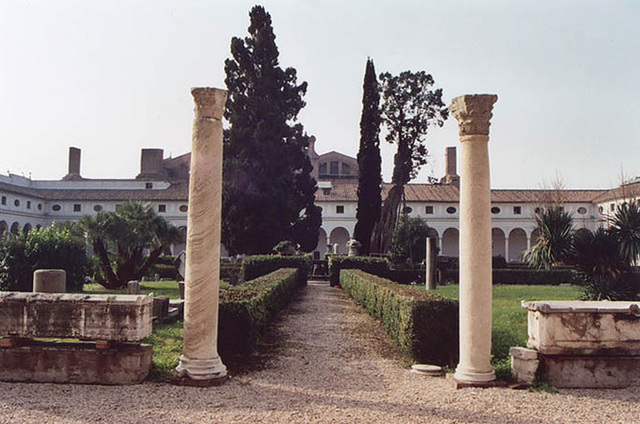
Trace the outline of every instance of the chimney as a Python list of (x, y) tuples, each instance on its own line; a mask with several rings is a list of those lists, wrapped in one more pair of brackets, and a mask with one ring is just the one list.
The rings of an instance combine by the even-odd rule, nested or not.
[(78, 180), (82, 178), (80, 175), (81, 153), (81, 149), (74, 147), (69, 147), (68, 164), (68, 174), (62, 180)]
[(141, 149), (141, 164), (140, 173), (135, 179), (149, 179), (154, 180), (163, 179), (163, 149)]
[(460, 178), (457, 174), (457, 158), (456, 147), (447, 147), (445, 153), (445, 160), (446, 164), (445, 177), (441, 179), (441, 183), (452, 185), (459, 187), (460, 183)]

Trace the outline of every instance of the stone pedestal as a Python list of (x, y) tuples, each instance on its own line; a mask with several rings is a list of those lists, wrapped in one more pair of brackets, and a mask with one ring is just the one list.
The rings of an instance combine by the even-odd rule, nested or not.
[(193, 88), (191, 92), (195, 102), (195, 116), (193, 132), (190, 173), (188, 219), (186, 249), (184, 332), (184, 348), (177, 370), (179, 376), (175, 384), (215, 385), (226, 379), (227, 371), (219, 356), (217, 349), (219, 294), (220, 248), (222, 182), (222, 119), (227, 95), (226, 91), (213, 88)]
[(33, 293), (66, 293), (66, 271), (62, 269), (41, 269), (34, 271), (33, 277)]
[(488, 148), (490, 119), (492, 115), (492, 108), (497, 99), (496, 95), (466, 95), (454, 99), (449, 110), (459, 122), (459, 131), (461, 147), (460, 214), (460, 360), (454, 375), (454, 379), (467, 383), (486, 383), (496, 379), (490, 364), (491, 346), (492, 316), (491, 221), (490, 174)]
[(135, 295), (140, 294), (140, 285), (139, 281), (135, 280), (132, 280), (127, 283), (128, 294), (132, 294)]

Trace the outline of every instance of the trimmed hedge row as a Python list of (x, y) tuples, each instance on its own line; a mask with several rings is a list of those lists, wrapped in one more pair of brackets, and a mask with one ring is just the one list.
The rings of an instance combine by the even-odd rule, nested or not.
[(303, 255), (284, 256), (276, 255), (256, 255), (245, 257), (242, 264), (241, 273), (243, 281), (248, 281), (267, 274), (282, 268), (296, 268), (299, 270), (298, 277), (298, 282), (303, 285), (306, 284), (313, 265), (313, 257), (310, 253)]
[(291, 300), (299, 286), (297, 269), (285, 268), (220, 292), (218, 349), (222, 358), (253, 352), (256, 344), (266, 327)]
[(385, 277), (389, 276), (390, 265), (389, 260), (382, 258), (334, 255), (328, 257), (329, 282), (332, 287), (340, 284), (340, 271), (343, 269), (359, 269), (371, 274), (378, 276)]
[(543, 270), (520, 268), (522, 269), (493, 269), (493, 284), (536, 285), (558, 285), (564, 283), (572, 283), (577, 284), (580, 282), (576, 272), (567, 268), (561, 269)]
[(358, 270), (341, 270), (340, 283), (345, 292), (366, 308), (369, 314), (381, 321), (387, 333), (416, 363), (436, 363), (440, 365), (455, 365), (458, 360), (458, 334), (459, 329), (458, 302), (417, 288), (398, 284), (386, 279)]

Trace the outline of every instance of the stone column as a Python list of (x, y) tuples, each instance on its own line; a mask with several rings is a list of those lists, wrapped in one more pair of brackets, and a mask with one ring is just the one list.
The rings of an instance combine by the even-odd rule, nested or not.
[(453, 376), (455, 380), (468, 383), (485, 383), (495, 380), (495, 374), (490, 365), (492, 320), (492, 266), (490, 176), (488, 148), (490, 120), (492, 116), (492, 108), (497, 99), (497, 95), (466, 95), (453, 99), (450, 110), (459, 123), (459, 133), (461, 145), (460, 226), (460, 361)]
[(184, 328), (184, 347), (180, 362), (176, 370), (181, 378), (178, 383), (192, 385), (213, 385), (222, 383), (227, 377), (226, 367), (222, 362), (217, 352), (221, 221), (222, 177), (222, 118), (227, 96), (224, 90), (212, 88), (193, 88), (191, 92), (195, 103), (190, 173), (186, 257)]
[(433, 237), (426, 237), (426, 247), (425, 270), (425, 281), (427, 290), (435, 290), (436, 288), (436, 246), (436, 239)]

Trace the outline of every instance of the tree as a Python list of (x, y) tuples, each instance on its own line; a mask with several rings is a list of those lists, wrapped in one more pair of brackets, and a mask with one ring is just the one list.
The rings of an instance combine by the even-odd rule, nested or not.
[(99, 281), (105, 288), (114, 289), (125, 287), (128, 281), (142, 279), (168, 245), (181, 241), (181, 232), (162, 217), (158, 216), (153, 210), (151, 205), (127, 202), (114, 212), (100, 211), (96, 216), (85, 216), (79, 221), (79, 225), (85, 237), (91, 244), (95, 254), (99, 257), (100, 267), (106, 281)]
[(389, 254), (392, 261), (396, 263), (401, 263), (403, 262), (412, 264), (421, 262), (425, 259), (426, 253), (426, 239), (428, 236), (429, 227), (424, 220), (418, 217), (412, 218), (406, 214), (402, 214), (393, 235), (392, 245)]
[(573, 222), (573, 217), (560, 206), (539, 207), (534, 217), (538, 234), (538, 239), (537, 243), (525, 252), (524, 258), (532, 267), (549, 269), (556, 264), (569, 262), (572, 254), (574, 233)]
[(396, 224), (398, 207), (404, 195), (404, 186), (416, 176), (422, 165), (426, 164), (428, 152), (424, 143), (427, 132), (431, 125), (442, 126), (448, 117), (448, 110), (442, 100), (442, 89), (431, 89), (434, 83), (432, 76), (422, 71), (416, 73), (405, 71), (396, 76), (386, 73), (381, 74), (380, 77), (384, 102), (382, 108), (383, 121), (388, 131), (386, 138), (387, 142), (398, 145), (394, 159), (393, 184), (386, 197), (380, 218), (375, 226), (371, 242), (371, 248), (380, 253), (386, 253), (390, 247), (392, 234)]
[(357, 221), (354, 230), (354, 239), (358, 240), (361, 244), (360, 254), (364, 256), (369, 254), (371, 237), (375, 224), (379, 218), (382, 201), (381, 196), (381, 186), (382, 182), (381, 169), (381, 163), (379, 135), (381, 119), (379, 106), (380, 90), (376, 75), (373, 61), (369, 58), (367, 61), (363, 87), (363, 107), (360, 124), (360, 143), (357, 158), (359, 170), (358, 195), (358, 201), (356, 217)]
[(231, 42), (232, 59), (225, 60), (226, 84), (229, 92), (225, 116), (231, 127), (225, 132), (224, 155), (224, 175), (222, 225), (222, 241), (230, 253), (269, 253), (276, 244), (284, 240), (290, 240), (300, 245), (302, 250), (311, 251), (316, 247), (321, 223), (321, 209), (314, 204), (317, 185), (311, 175), (312, 167), (307, 152), (309, 139), (300, 123), (296, 123), (298, 113), (305, 105), (303, 99), (308, 83), (297, 84), (296, 70), (290, 67), (283, 70), (278, 63), (279, 52), (276, 45), (270, 16), (262, 6), (254, 6), (250, 12), (249, 36), (243, 39), (234, 37)]

